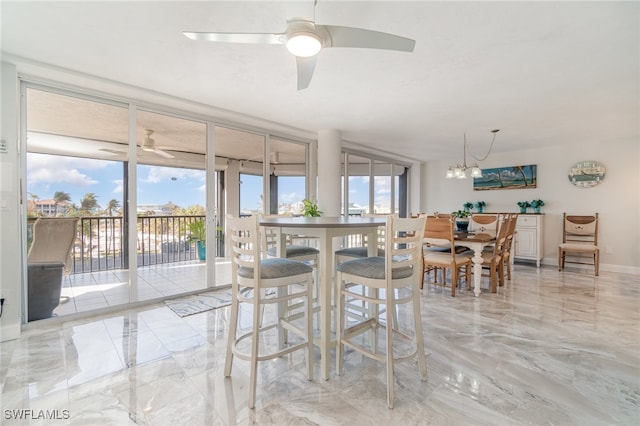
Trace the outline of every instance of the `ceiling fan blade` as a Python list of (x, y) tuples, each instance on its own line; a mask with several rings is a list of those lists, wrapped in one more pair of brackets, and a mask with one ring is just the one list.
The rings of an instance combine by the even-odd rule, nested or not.
[(106, 148), (100, 148), (99, 151), (108, 153), (113, 155), (117, 155), (124, 154), (127, 152), (122, 150), (117, 150)]
[(153, 149), (155, 150), (151, 151), (163, 157), (168, 158), (175, 158), (173, 155), (166, 152), (162, 150), (158, 149)]
[(301, 90), (306, 89), (309, 85), (314, 72), (316, 61), (317, 56), (310, 57), (296, 57), (297, 71), (297, 90)]
[(195, 40), (202, 40), (218, 42), (236, 43), (255, 44), (285, 44), (285, 38), (284, 34), (263, 33), (228, 33), (222, 32), (218, 33), (214, 32), (183, 32), (184, 35), (189, 38)]
[(351, 27), (325, 25), (321, 25), (326, 30), (330, 37), (330, 45), (325, 47), (343, 47), (364, 48), (383, 49), (400, 51), (413, 52), (415, 45), (415, 40), (387, 33)]

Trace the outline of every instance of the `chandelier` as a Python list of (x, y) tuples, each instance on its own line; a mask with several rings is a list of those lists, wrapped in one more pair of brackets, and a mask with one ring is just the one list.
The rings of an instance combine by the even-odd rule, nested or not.
[[(449, 166), (446, 172), (446, 178), (467, 179), (467, 171), (470, 171), (471, 177), (477, 178), (482, 177), (482, 171), (476, 163), (469, 166), (468, 167), (466, 158), (468, 145), (465, 132), (464, 136), (463, 153), (463, 163), (455, 166)], [(500, 129), (495, 129), (490, 132), (494, 134), (488, 151), (482, 158), (478, 158), (470, 153), (470, 156), (475, 160), (479, 162), (486, 160), (490, 153), (496, 138), (496, 134)]]

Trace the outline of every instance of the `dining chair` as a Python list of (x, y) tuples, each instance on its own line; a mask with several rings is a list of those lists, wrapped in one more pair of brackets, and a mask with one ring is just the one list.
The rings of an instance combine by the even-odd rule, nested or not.
[[(303, 262), (312, 267), (314, 271), (314, 303), (315, 305), (314, 312), (319, 312), (318, 298), (319, 294), (318, 266), (319, 250), (310, 243), (309, 239), (303, 236), (298, 236), (286, 235), (285, 258)], [(278, 257), (277, 248), (279, 234), (275, 227), (261, 226), (261, 232), (262, 250), (269, 257)], [(287, 315), (291, 319), (302, 317), (304, 313), (301, 309), (302, 303), (298, 302), (289, 304), (287, 308)], [(293, 213), (283, 213), (279, 214), (258, 214), (259, 220), (263, 218), (289, 218), (293, 217)], [(303, 240), (307, 242), (306, 244), (293, 244), (299, 240)]]
[[(306, 364), (308, 381), (313, 379), (312, 288), (313, 284), (311, 267), (302, 262), (283, 258), (264, 258), (261, 248), (260, 228), (257, 216), (238, 218), (227, 214), (227, 235), (231, 242), (232, 272), (232, 300), (224, 374), (228, 378), (231, 374), (234, 356), (250, 362), (249, 400), (248, 405), (250, 409), (255, 407), (258, 362), (273, 359), (301, 349), (306, 349)], [(275, 328), (280, 332), (286, 330), (300, 337), (303, 341), (294, 343), (288, 341), (269, 353), (261, 353), (267, 346), (263, 337), (264, 333)], [(281, 313), (285, 311), (282, 305), (292, 300), (304, 300), (304, 320), (302, 325), (287, 319)], [(238, 316), (241, 302), (252, 305), (252, 325), (250, 330), (238, 336)], [(275, 323), (262, 326), (262, 307), (266, 304), (277, 304), (278, 317)], [(250, 344), (242, 343), (250, 339)]]
[[(490, 290), (492, 293), (496, 293), (498, 284), (503, 287), (504, 283), (504, 259), (507, 243), (507, 237), (513, 222), (518, 218), (515, 218), (511, 215), (505, 215), (498, 228), (498, 232), (496, 236), (496, 241), (490, 250), (484, 250), (482, 253), (482, 270), (488, 269), (489, 271), (488, 277), (490, 278)], [(468, 283), (468, 288), (470, 288), (470, 283)]]
[[(598, 244), (598, 213), (591, 215), (569, 215), (563, 212), (563, 229), (562, 242), (558, 247), (558, 270), (562, 271), (564, 267), (565, 263), (570, 263), (594, 265), (595, 276), (599, 276), (599, 260), (600, 254)], [(588, 263), (587, 259), (592, 259)], [(569, 256), (568, 260), (565, 258)]]
[(494, 237), (497, 235), (499, 219), (499, 214), (487, 214), (475, 213), (470, 216), (469, 230), (471, 231), (485, 233), (493, 236)]
[[(343, 248), (335, 251), (335, 257), (336, 265), (343, 261), (359, 258), (368, 257), (368, 246), (367, 235), (362, 235), (362, 244), (355, 246)], [(385, 229), (381, 226), (377, 236), (377, 256), (384, 256), (384, 235)], [(363, 213), (360, 217), (387, 217), (387, 214)]]
[(455, 296), (460, 270), (464, 266), (466, 282), (469, 283), (471, 279), (471, 256), (466, 248), (462, 253), (458, 253), (455, 243), (454, 234), (454, 219), (450, 216), (427, 216), (424, 232), (424, 241), (440, 249), (432, 250), (424, 249), (423, 254), (424, 268), (435, 267), (443, 270), (443, 279), (442, 283), (438, 283), (437, 278), (430, 284), (446, 286), (446, 270), (451, 268), (451, 294), (453, 298)]
[[(337, 374), (343, 375), (344, 366), (345, 346), (372, 359), (386, 363), (387, 406), (391, 409), (394, 405), (394, 364), (400, 362), (417, 358), (422, 381), (427, 379), (427, 369), (421, 318), (419, 285), (421, 272), (422, 240), (425, 218), (398, 218), (389, 216), (385, 228), (385, 256), (366, 257), (342, 262), (336, 267), (336, 280), (338, 291), (338, 307), (336, 363)], [(397, 306), (406, 304), (410, 307), (413, 318), (413, 332), (401, 329), (397, 322), (391, 325), (389, 316), (375, 315), (360, 319), (346, 316), (346, 299), (354, 299), (378, 306), (384, 305), (387, 312), (395, 312)], [(353, 290), (352, 283), (375, 291), (362, 292)], [(384, 328), (385, 346), (380, 348), (378, 334)], [(394, 337), (411, 343), (404, 345), (394, 345)], [(363, 339), (359, 337), (366, 333), (373, 333), (377, 338)]]
[[(368, 235), (359, 235), (363, 244), (343, 248), (335, 251), (334, 255), (335, 266), (344, 261), (368, 257), (368, 252), (370, 241), (368, 241)], [(348, 300), (347, 303), (349, 307), (347, 311), (348, 315), (354, 315), (364, 317), (373, 315), (371, 310), (372, 306), (362, 302)], [(385, 227), (379, 227), (376, 237), (376, 256), (384, 256), (385, 232)], [(381, 217), (388, 217), (388, 214), (368, 213), (362, 213), (360, 216), (364, 218)], [(359, 291), (366, 291), (367, 287), (362, 286)], [(336, 305), (338, 304), (334, 301)]]
[(518, 213), (511, 213), (506, 216), (510, 216), (511, 222), (510, 220), (508, 231), (507, 229), (506, 242), (503, 251), (502, 259), (503, 265), (504, 276), (507, 280), (511, 281), (511, 260), (512, 258), (511, 253), (513, 249), (514, 245), (514, 240), (516, 225), (517, 225)]

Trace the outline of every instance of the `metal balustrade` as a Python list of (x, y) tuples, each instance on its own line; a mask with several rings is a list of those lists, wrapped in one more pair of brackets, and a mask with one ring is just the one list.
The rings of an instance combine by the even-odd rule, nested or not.
[[(127, 231), (124, 227), (123, 217), (107, 216), (99, 217), (81, 217), (78, 227), (77, 239), (73, 246), (70, 273), (73, 274), (122, 269), (128, 269)], [(189, 240), (189, 224), (200, 220), (204, 220), (206, 216), (138, 216), (137, 221), (136, 248), (139, 266), (162, 264), (198, 259), (196, 242)], [(222, 231), (217, 231), (217, 235), (214, 253), (216, 257), (224, 257), (224, 240)], [(32, 224), (36, 219), (30, 219), (28, 225), (28, 235), (31, 235)]]

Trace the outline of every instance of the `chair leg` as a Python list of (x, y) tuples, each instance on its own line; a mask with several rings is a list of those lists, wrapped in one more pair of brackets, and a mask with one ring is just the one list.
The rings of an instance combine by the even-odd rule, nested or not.
[(413, 307), (414, 327), (416, 338), (418, 365), (422, 381), (426, 381), (428, 376), (427, 367), (426, 356), (424, 348), (424, 339), (422, 327), (422, 323), (420, 301), (419, 293), (414, 291), (412, 299)]
[[(386, 359), (387, 367), (386, 365), (387, 375), (387, 403), (389, 408), (393, 408), (394, 404), (394, 368), (393, 345), (393, 329), (390, 323), (390, 318), (387, 318), (387, 326), (385, 327), (386, 333)], [(386, 291), (386, 305), (387, 313), (390, 309), (395, 311), (395, 306), (393, 302), (393, 296), (390, 291)], [(389, 314), (386, 315), (389, 317)]]
[(260, 305), (261, 297), (261, 292), (254, 288), (253, 313), (253, 318), (252, 320), (253, 324), (251, 348), (250, 375), (249, 394), (248, 408), (253, 409), (255, 406), (257, 378), (259, 338), (260, 333), (259, 329), (261, 321), (260, 313), (261, 313)]
[(455, 297), (456, 290), (458, 278), (458, 269), (457, 265), (454, 265), (451, 269), (451, 276), (452, 274), (451, 283), (451, 297)]
[(595, 251), (594, 256), (595, 274), (595, 276), (598, 276), (599, 274), (599, 249)]
[(307, 342), (307, 376), (309, 381), (313, 380), (313, 356), (314, 352), (313, 329), (314, 308), (313, 307), (313, 297), (314, 283), (313, 276), (310, 274), (306, 285), (307, 287), (305, 306), (306, 334)]
[(345, 322), (346, 312), (343, 311), (346, 309), (345, 302), (345, 297), (343, 293), (343, 287), (342, 274), (337, 271), (336, 277), (337, 303), (336, 341), (336, 375), (342, 375), (343, 371), (343, 366), (344, 346), (341, 341), (344, 335), (345, 329)]
[(234, 285), (232, 291), (232, 298), (230, 318), (230, 324), (228, 334), (227, 350), (226, 355), (224, 373), (224, 377), (229, 377), (231, 373), (233, 361), (233, 346), (235, 345), (235, 341), (237, 328), (238, 315), (239, 307), (238, 294), (238, 290), (237, 285)]
[(561, 248), (558, 248), (558, 271), (562, 271), (562, 270), (564, 266), (564, 260), (563, 253)]
[(490, 266), (490, 286), (492, 294), (497, 292), (497, 286), (496, 265), (497, 264), (493, 263)]

